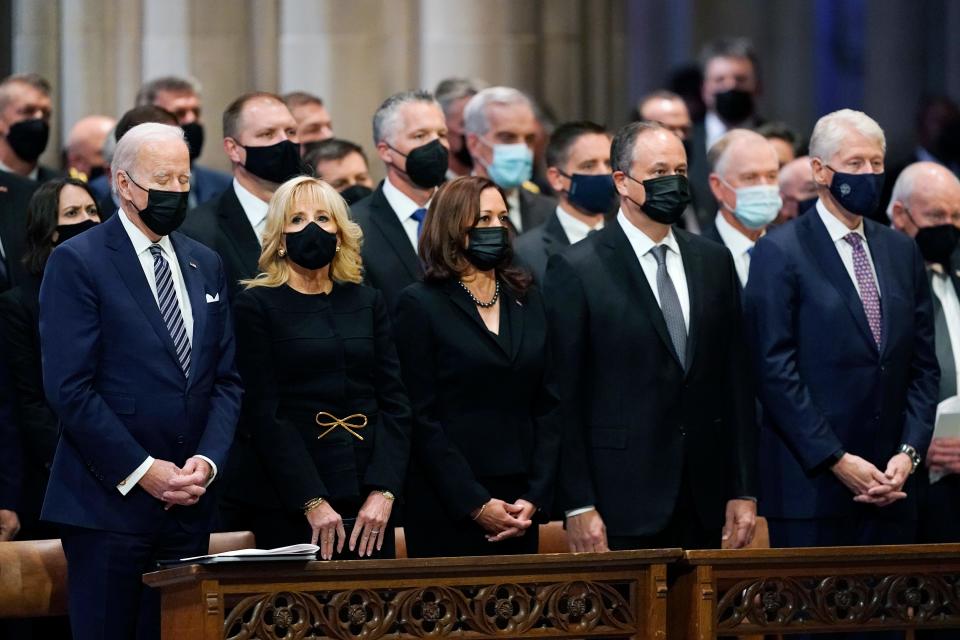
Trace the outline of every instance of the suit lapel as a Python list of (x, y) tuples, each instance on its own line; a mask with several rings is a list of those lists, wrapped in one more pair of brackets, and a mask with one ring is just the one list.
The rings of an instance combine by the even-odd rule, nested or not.
[(175, 346), (161, 314), (156, 300), (147, 281), (139, 259), (134, 252), (133, 246), (118, 216), (126, 214), (121, 212), (102, 224), (109, 225), (107, 247), (112, 250), (111, 259), (127, 289), (162, 342), (179, 370), (180, 365)]
[(570, 242), (555, 211), (547, 220), (543, 230), (544, 248), (548, 258), (555, 253), (564, 247), (569, 246)]
[(236, 195), (235, 189), (231, 186), (223, 195), (223, 199), (218, 212), (221, 219), (221, 225), (227, 242), (231, 244), (234, 250), (241, 258), (245, 272), (240, 278), (251, 278), (256, 276), (259, 271), (257, 265), (261, 251), (261, 247), (255, 233), (245, 212)]
[(812, 256), (814, 264), (818, 265), (826, 278), (842, 298), (862, 336), (874, 350), (878, 349), (867, 320), (862, 302), (837, 249), (819, 215), (816, 211), (811, 211), (809, 215), (804, 215), (797, 223), (806, 228), (803, 240)]
[(191, 374), (189, 378), (189, 385), (196, 377), (192, 375), (196, 368), (195, 363), (200, 362), (203, 340), (207, 323), (207, 309), (206, 294), (203, 277), (198, 267), (198, 263), (186, 246), (182, 236), (178, 233), (173, 233), (170, 237), (176, 253), (181, 273), (184, 280), (190, 302), (193, 321), (193, 329), (191, 339)]
[(681, 255), (687, 284), (689, 299), (689, 327), (687, 340), (685, 369), (689, 374), (695, 359), (699, 326), (703, 314), (702, 303), (703, 293), (701, 289), (704, 278), (703, 260), (699, 249), (691, 242), (684, 232), (675, 229), (674, 234), (677, 240)]
[(371, 211), (371, 219), (383, 235), (412, 279), (419, 279), (422, 274), (422, 269), (415, 251), (398, 217), (383, 194), (383, 184), (382, 182), (372, 197), (370, 205)]
[[(469, 324), (473, 325), (482, 335), (482, 339), (487, 341), (498, 353), (503, 353), (503, 350), (496, 338), (487, 328), (474, 303), (463, 293), (459, 283), (455, 280), (451, 280), (444, 285), (445, 291), (455, 306), (468, 318)], [(503, 290), (501, 287), (501, 296), (503, 296)], [(502, 297), (501, 301), (507, 300)]]
[(518, 355), (523, 339), (526, 310), (521, 301), (515, 298), (508, 292), (502, 288), (501, 304), (507, 305), (507, 313), (510, 330), (510, 361), (514, 362)]
[(683, 370), (684, 366), (679, 360), (666, 326), (662, 311), (652, 291), (634, 250), (619, 223), (615, 221), (601, 231), (603, 243), (610, 249), (621, 273), (625, 273), (633, 291), (635, 299), (639, 299), (644, 311), (643, 315), (650, 321), (664, 345), (675, 361)]

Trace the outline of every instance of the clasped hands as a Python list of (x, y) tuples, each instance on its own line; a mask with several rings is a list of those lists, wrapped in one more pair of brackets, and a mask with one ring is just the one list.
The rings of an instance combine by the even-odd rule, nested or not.
[(190, 457), (182, 468), (169, 461), (156, 459), (138, 484), (152, 496), (165, 503), (165, 509), (169, 509), (176, 505), (189, 506), (196, 504), (206, 490), (205, 486), (212, 472), (210, 465), (200, 457)]
[(470, 517), (487, 532), (486, 539), (490, 542), (498, 542), (509, 538), (523, 536), (528, 528), (533, 524), (532, 517), (536, 510), (535, 504), (523, 499), (519, 499), (512, 504), (496, 498), (492, 498), (482, 506), (471, 512)]
[(853, 500), (859, 503), (885, 507), (907, 496), (902, 489), (912, 470), (913, 464), (909, 456), (904, 453), (897, 453), (889, 460), (886, 470), (882, 472), (870, 462), (858, 456), (845, 452), (842, 458), (831, 469), (840, 481), (855, 494)]
[[(382, 547), (387, 532), (394, 499), (386, 497), (383, 492), (375, 490), (369, 494), (357, 515), (349, 541), (349, 551), (357, 551), (359, 557), (372, 556), (375, 548), (378, 552)], [(341, 553), (347, 539), (342, 518), (326, 500), (318, 506), (312, 509), (305, 514), (312, 531), (311, 544), (319, 544), (321, 559), (328, 560), (332, 559), (335, 546), (337, 553)]]

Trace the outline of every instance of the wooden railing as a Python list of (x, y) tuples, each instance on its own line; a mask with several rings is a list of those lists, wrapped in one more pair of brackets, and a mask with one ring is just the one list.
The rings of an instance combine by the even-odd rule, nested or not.
[(189, 638), (193, 640), (311, 638), (360, 639), (364, 640), (451, 637), (470, 639), (622, 637), (665, 640), (667, 622), (667, 565), (681, 559), (680, 549), (594, 554), (560, 554), (419, 560), (257, 563), (184, 566), (146, 575), (145, 582), (162, 590), (162, 637), (166, 640)]

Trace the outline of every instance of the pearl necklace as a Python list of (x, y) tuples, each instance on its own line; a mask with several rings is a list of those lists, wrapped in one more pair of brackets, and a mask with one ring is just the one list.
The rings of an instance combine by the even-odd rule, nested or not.
[(499, 280), (495, 280), (495, 292), (492, 298), (489, 302), (482, 302), (474, 295), (463, 281), (459, 281), (460, 286), (465, 290), (468, 295), (477, 306), (483, 308), (488, 308), (492, 307), (497, 303), (500, 293), (500, 285)]

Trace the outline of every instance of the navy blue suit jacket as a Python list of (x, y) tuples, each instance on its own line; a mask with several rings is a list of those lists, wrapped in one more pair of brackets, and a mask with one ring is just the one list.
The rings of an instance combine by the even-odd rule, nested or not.
[[(911, 238), (866, 219), (863, 226), (879, 284), (882, 314), (882, 342), (879, 349), (871, 333), (860, 297), (819, 214), (815, 210), (767, 233), (754, 248), (744, 302), (747, 329), (764, 417), (760, 453), (760, 513), (779, 518), (817, 518), (853, 515), (859, 508), (850, 491), (829, 470), (830, 457), (841, 449), (869, 460), (882, 471), (901, 443), (911, 444), (923, 455), (930, 441), (937, 400), (939, 372), (935, 352), (931, 294), (920, 252)], [(904, 488), (909, 498), (879, 510), (877, 516), (916, 517), (912, 477)]]
[[(118, 215), (56, 248), (49, 259), (40, 293), (40, 330), (45, 392), (62, 425), (41, 518), (87, 528), (132, 533), (155, 532), (165, 516), (162, 503), (137, 486), (124, 497), (116, 487), (150, 455), (180, 465), (196, 453), (210, 458), (223, 472), (239, 414), (241, 389), (234, 363), (234, 337), (227, 298), (227, 286), (220, 258), (213, 251), (175, 231), (171, 238), (190, 299), (194, 319), (190, 376), (186, 379), (180, 367), (175, 348), (132, 245)], [(173, 513), (188, 532), (210, 530), (214, 513), (216, 480), (196, 506), (173, 508)]]

